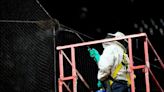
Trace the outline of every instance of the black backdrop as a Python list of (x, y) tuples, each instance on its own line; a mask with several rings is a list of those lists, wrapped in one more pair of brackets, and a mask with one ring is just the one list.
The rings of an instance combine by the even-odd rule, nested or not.
[[(58, 62), (53, 61), (58, 61), (57, 50), (54, 56), (54, 44), (56, 44), (55, 46), (63, 45), (80, 42), (82, 41), (73, 33), (61, 30), (56, 30), (55, 35), (53, 33), (53, 26), (49, 25), (51, 23), (47, 22), (50, 19), (47, 15), (36, 2), (35, 0), (27, 0), (29, 1), (21, 0), (14, 1), (8, 0), (0, 0), (0, 16), (1, 20), (17, 20), (20, 22), (0, 22), (1, 42), (1, 49), (0, 76), (0, 91), (3, 92), (40, 92), (48, 92), (56, 90), (57, 86), (53, 83), (57, 81), (58, 75)], [(59, 19), (59, 22), (63, 23), (84, 33), (95, 38), (96, 39), (90, 39), (81, 35), (86, 41), (92, 40), (99, 39), (103, 38), (107, 32), (114, 32), (118, 29), (128, 34), (141, 32), (139, 27), (143, 27), (142, 20), (149, 21), (145, 23), (150, 23), (150, 17), (155, 21), (159, 22), (159, 19), (163, 19), (162, 13), (156, 11), (162, 9), (162, 5), (155, 8), (151, 7), (152, 3), (145, 8), (143, 7), (147, 4), (146, 0), (142, 3), (140, 8), (139, 0), (135, 3), (122, 2), (122, 4), (117, 4), (117, 2), (113, 2), (113, 6), (108, 7), (107, 3), (103, 6), (105, 2), (101, 2), (96, 1), (96, 3), (91, 2), (88, 4), (82, 1), (77, 2), (73, 1), (68, 2), (58, 1), (54, 3), (46, 3), (41, 0), (42, 4), (43, 4), (53, 17)], [(78, 54), (77, 58), (77, 68), (92, 88), (96, 91), (96, 80), (97, 66), (89, 56), (86, 47), (82, 47), (77, 49), (76, 53)], [(158, 53), (159, 51), (162, 56), (162, 50), (163, 45), (160, 43), (160, 39), (164, 37), (155, 29), (155, 35), (151, 35), (148, 30), (144, 30), (148, 35), (157, 49)], [(79, 17), (80, 12), (77, 11), (82, 5), (90, 7), (92, 11), (88, 13), (88, 17), (84, 18)], [(140, 79), (144, 80), (143, 75), (136, 78), (138, 78), (136, 82), (137, 89), (136, 90), (140, 92), (145, 90), (144, 85), (144, 81), (140, 81)], [(87, 90), (84, 86), (80, 80), (78, 80), (78, 89), (80, 89), (80, 92), (87, 92)], [(63, 66), (65, 66), (66, 75), (70, 75), (70, 67), (68, 63)], [(152, 68), (156, 75), (164, 72), (158, 68)], [(101, 52), (102, 50), (101, 45), (92, 46)], [(137, 51), (133, 54), (138, 55), (142, 49), (138, 49), (134, 46)], [(152, 90), (156, 92), (157, 90), (151, 80)], [(161, 85), (163, 82), (162, 75), (156, 77), (160, 80)], [(140, 26), (137, 28), (133, 28), (133, 23), (136, 23)], [(154, 55), (151, 55), (150, 60), (154, 62)], [(111, 8), (110, 14), (108, 12), (107, 8)], [(112, 9), (117, 5), (116, 11)], [(121, 10), (125, 11), (122, 13), (117, 11)], [(159, 27), (164, 28), (160, 23)], [(154, 65), (159, 65), (156, 61)], [(133, 8), (130, 11), (128, 7)], [(141, 71), (135, 73), (141, 74)], [(70, 85), (72, 82), (66, 82)], [(29, 21), (35, 22), (30, 24)], [(65, 52), (69, 54), (69, 50)], [(22, 20), (27, 22), (25, 24)], [(93, 7), (89, 6), (93, 4)], [(54, 42), (54, 36), (56, 37)], [(156, 9), (152, 11), (151, 9)]]

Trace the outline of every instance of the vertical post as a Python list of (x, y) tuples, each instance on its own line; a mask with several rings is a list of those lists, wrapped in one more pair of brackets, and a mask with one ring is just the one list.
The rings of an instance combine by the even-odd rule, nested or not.
[(75, 56), (75, 48), (73, 47), (71, 47), (71, 57), (72, 65), (72, 69), (73, 83), (73, 92), (77, 92), (77, 82), (76, 84), (77, 81), (76, 76), (77, 78), (76, 73), (76, 69)]
[(59, 77), (58, 84), (59, 85), (58, 88), (59, 92), (63, 92), (62, 89), (62, 84), (63, 86), (62, 81)]
[(59, 50), (59, 67), (60, 77), (58, 81), (59, 85), (59, 92), (63, 92), (62, 88), (63, 82), (63, 80), (62, 80), (64, 77), (63, 64), (63, 59), (62, 50)]
[(149, 79), (149, 73), (148, 68), (150, 68), (149, 60), (148, 51), (148, 45), (147, 38), (145, 38), (144, 43), (144, 47), (145, 61), (146, 66), (145, 69), (145, 78), (146, 88), (146, 92), (150, 92), (150, 88)]
[(57, 71), (56, 73), (57, 69), (56, 65), (57, 67), (56, 63), (57, 65), (56, 61), (57, 63), (56, 58), (56, 45), (55, 41), (56, 43), (55, 34), (56, 34), (55, 30), (56, 32), (55, 27), (54, 25), (52, 28), (52, 30), (53, 36), (52, 34), (53, 40), (53, 48), (54, 48), (53, 52), (54, 56), (53, 54), (54, 58), (53, 57), (54, 65), (53, 63), (54, 67), (54, 92), (57, 92), (57, 75), (56, 77), (57, 73)]
[(134, 79), (134, 74), (133, 65), (133, 61), (132, 48), (132, 39), (130, 38), (128, 38), (128, 44), (129, 52), (130, 66), (130, 72), (131, 86), (131, 92), (135, 92), (135, 88)]

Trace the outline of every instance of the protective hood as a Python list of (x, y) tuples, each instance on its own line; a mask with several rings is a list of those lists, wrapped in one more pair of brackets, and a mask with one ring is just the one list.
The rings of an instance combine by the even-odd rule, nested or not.
[[(116, 44), (120, 46), (126, 51), (126, 49), (120, 42), (116, 41), (110, 41), (112, 42), (108, 42), (102, 43), (103, 48), (105, 48), (110, 45), (112, 44)], [(120, 32), (116, 32), (115, 34), (109, 33), (107, 33), (107, 35), (106, 39), (109, 38), (117, 37), (115, 38), (117, 38), (125, 36), (124, 34)], [(127, 42), (126, 38), (124, 41)]]

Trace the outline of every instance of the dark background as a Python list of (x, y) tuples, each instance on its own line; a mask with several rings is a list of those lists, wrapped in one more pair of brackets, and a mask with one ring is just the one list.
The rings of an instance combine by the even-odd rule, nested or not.
[[(164, 13), (162, 12), (164, 8), (162, 1), (163, 0), (114, 0), (106, 1), (96, 0), (92, 1), (86, 0), (72, 0), (66, 1), (68, 0), (62, 0), (48, 1), (40, 0), (41, 3), (46, 9), (50, 14), (52, 16), (57, 19), (61, 23), (69, 27), (96, 39), (101, 39), (105, 37), (106, 33), (115, 33), (116, 31), (120, 31), (126, 34), (131, 34), (143, 32), (147, 33), (148, 36), (160, 55), (161, 57), (162, 55), (161, 49), (162, 49), (163, 45), (161, 44), (160, 43), (164, 36), (163, 33), (163, 27), (164, 29), (163, 22), (160, 20), (164, 21)], [(145, 28), (145, 25), (147, 25), (147, 28)]]
[(158, 18), (163, 18), (163, 14), (162, 10), (164, 7), (162, 4), (162, 0), (157, 0), (159, 1), (153, 0), (123, 0), (125, 1), (120, 0), (116, 0), (104, 1), (96, 0), (92, 1), (86, 0), (68, 0), (70, 1), (64, 0), (55, 0), (54, 2), (41, 0), (41, 4), (45, 7), (50, 14), (61, 22), (61, 23), (66, 25), (72, 28), (80, 31), (83, 32), (87, 31), (86, 34), (96, 35), (98, 32), (102, 34), (108, 32), (113, 32), (117, 30), (119, 30), (124, 32), (131, 33), (135, 31), (129, 28), (133, 27), (133, 23), (143, 20), (148, 20), (151, 18)]
[[(57, 85), (53, 85), (57, 82), (59, 76), (58, 69), (58, 52), (53, 53), (53, 44), (56, 46), (82, 42), (74, 33), (63, 31), (61, 31), (65, 29), (56, 30), (55, 38), (53, 32), (52, 27), (49, 22), (41, 24), (33, 23), (28, 24), (26, 23), (8, 23), (0, 22), (1, 40), (1, 45), (0, 80), (0, 92), (48, 92), (53, 91), (57, 89)], [(88, 39), (85, 35), (80, 35), (87, 41), (102, 39), (106, 36), (106, 33), (114, 33), (118, 30), (128, 35), (143, 32), (147, 33), (148, 37), (161, 58), (164, 59), (163, 55), (164, 47), (163, 43), (164, 33), (164, 18), (162, 0), (112, 0), (108, 1), (96, 0), (49, 0), (39, 0), (42, 5), (51, 16), (53, 18), (59, 21), (59, 23), (77, 31), (90, 37)], [(35, 0), (0, 0), (0, 20), (8, 20), (39, 21), (41, 20), (46, 21), (50, 19), (45, 12), (38, 4)], [(97, 90), (96, 86), (97, 78), (96, 80), (97, 67), (95, 63), (88, 61), (92, 61), (88, 54), (86, 47), (81, 48), (77, 49), (78, 56), (77, 61), (77, 68), (89, 84), (93, 90)], [(151, 67), (162, 87), (164, 87), (163, 82), (163, 70), (158, 62), (156, 57), (150, 49), (149, 53), (150, 57)], [(143, 53), (143, 41), (139, 39), (136, 39), (132, 42), (134, 43), (133, 48), (134, 55), (144, 60)], [(136, 82), (137, 92), (145, 92), (144, 77), (139, 69), (136, 73), (138, 76)], [(79, 85), (77, 89), (81, 89), (81, 92), (86, 92), (88, 91), (81, 82), (78, 80)], [(150, 79), (152, 92), (157, 92), (159, 91), (153, 82)], [(101, 54), (102, 50), (100, 43), (99, 45), (91, 46), (97, 49)], [(66, 63), (65, 67), (66, 75), (69, 75), (70, 71), (67, 71), (71, 68)], [(136, 65), (143, 64), (143, 61), (135, 59)], [(66, 82), (70, 85), (72, 82)]]

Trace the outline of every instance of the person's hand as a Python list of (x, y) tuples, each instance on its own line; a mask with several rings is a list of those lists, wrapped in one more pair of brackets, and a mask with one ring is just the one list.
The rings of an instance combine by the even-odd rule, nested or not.
[(90, 54), (90, 57), (94, 58), (94, 61), (97, 63), (99, 61), (100, 55), (98, 51), (96, 49), (92, 48), (93, 49), (89, 48), (88, 50)]
[(97, 87), (100, 89), (95, 92), (106, 92), (104, 87), (103, 86), (103, 85), (100, 80), (98, 80), (97, 85)]
[(97, 50), (93, 48), (91, 49), (90, 47), (88, 50), (90, 54), (90, 57), (95, 57), (97, 53), (98, 54), (99, 54)]
[(98, 88), (103, 88), (103, 85), (100, 80), (98, 80), (97, 85)]

